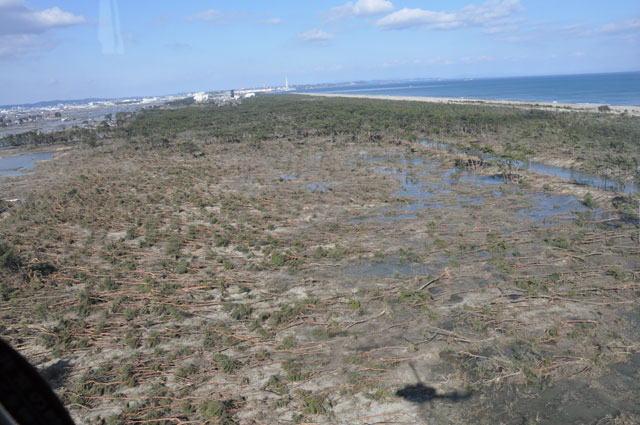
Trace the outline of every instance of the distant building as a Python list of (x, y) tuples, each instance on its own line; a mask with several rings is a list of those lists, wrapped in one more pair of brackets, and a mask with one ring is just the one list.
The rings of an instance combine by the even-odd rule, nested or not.
[(207, 93), (201, 92), (202, 93), (197, 93), (193, 96), (195, 101), (198, 102), (203, 102), (208, 100), (209, 99), (209, 95)]

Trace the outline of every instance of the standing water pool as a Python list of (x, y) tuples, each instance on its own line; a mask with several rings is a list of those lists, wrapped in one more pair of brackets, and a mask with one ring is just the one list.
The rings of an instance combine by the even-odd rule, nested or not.
[(50, 160), (55, 154), (52, 152), (43, 152), (41, 153), (23, 153), (12, 156), (0, 158), (0, 178), (24, 175), (25, 171), (29, 170), (35, 167), (38, 161)]

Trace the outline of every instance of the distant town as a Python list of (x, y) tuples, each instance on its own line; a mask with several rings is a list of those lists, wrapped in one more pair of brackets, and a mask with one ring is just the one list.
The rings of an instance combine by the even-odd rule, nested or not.
[(19, 134), (32, 131), (45, 133), (73, 128), (95, 128), (106, 125), (111, 126), (117, 125), (117, 114), (133, 113), (146, 108), (156, 108), (168, 105), (199, 103), (222, 105), (263, 94), (272, 93), (279, 93), (296, 90), (289, 85), (287, 80), (283, 87), (244, 88), (222, 91), (203, 92), (151, 97), (137, 97), (122, 99), (94, 99), (42, 102), (26, 105), (20, 105), (0, 106), (0, 138), (14, 134)]

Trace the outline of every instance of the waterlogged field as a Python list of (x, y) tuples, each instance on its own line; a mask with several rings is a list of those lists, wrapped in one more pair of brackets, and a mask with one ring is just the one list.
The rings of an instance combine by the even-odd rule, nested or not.
[[(80, 424), (141, 424), (434, 423), (443, 424), (631, 424), (640, 422), (640, 280), (640, 252), (637, 219), (614, 208), (612, 201), (634, 206), (637, 199), (507, 168), (508, 163), (478, 164), (460, 155), (432, 149), (392, 131), (364, 130), (381, 124), (367, 119), (367, 108), (384, 111), (386, 102), (290, 99), (261, 100), (227, 108), (189, 108), (145, 113), (125, 126), (70, 149), (38, 167), (36, 174), (7, 180), (2, 197), (25, 200), (1, 205), (0, 225), (0, 335), (36, 364)], [(324, 127), (327, 105), (342, 112), (340, 123), (353, 121), (353, 129)], [(635, 149), (622, 152), (633, 159)], [(631, 119), (624, 128), (639, 125)]]

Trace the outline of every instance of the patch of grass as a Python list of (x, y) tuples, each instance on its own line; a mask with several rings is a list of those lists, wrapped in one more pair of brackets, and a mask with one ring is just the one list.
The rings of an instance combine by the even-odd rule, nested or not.
[(92, 307), (96, 300), (93, 298), (91, 290), (87, 288), (81, 292), (80, 292), (77, 303), (76, 307), (76, 311), (79, 317), (86, 317), (90, 314)]
[(624, 271), (618, 267), (613, 267), (607, 270), (606, 274), (610, 276), (613, 276), (616, 280), (620, 281), (624, 280), (626, 275)]
[(217, 344), (221, 342), (221, 336), (217, 328), (213, 325), (208, 325), (205, 330), (203, 340), (203, 344), (202, 342), (204, 348), (214, 348)]
[(131, 348), (135, 349), (139, 347), (140, 345), (140, 340), (138, 336), (131, 332), (127, 332), (125, 336), (125, 344)]
[(118, 288), (119, 285), (110, 277), (105, 277), (107, 278), (104, 278), (100, 286), (100, 289), (107, 291), (112, 291)]
[(242, 304), (235, 307), (230, 314), (233, 319), (238, 320), (244, 320), (248, 319), (251, 315), (252, 311), (253, 311), (251, 307), (245, 304)]
[(326, 414), (329, 407), (328, 398), (324, 395), (313, 394), (309, 391), (303, 390), (299, 390), (295, 393), (302, 399), (303, 409), (303, 413), (307, 415), (317, 415)]
[(15, 270), (20, 267), (22, 262), (20, 258), (12, 246), (4, 242), (0, 242), (0, 268), (6, 268), (11, 270)]
[(119, 377), (122, 382), (129, 387), (133, 387), (137, 385), (137, 382), (135, 378), (134, 370), (134, 366), (130, 364), (126, 364), (121, 367)]
[(364, 309), (361, 305), (360, 301), (355, 299), (351, 296), (348, 301), (349, 308), (355, 311), (360, 315), (364, 314)]
[(338, 244), (336, 244), (335, 248), (330, 251), (328, 255), (329, 258), (335, 261), (339, 261), (341, 259), (350, 252), (349, 251), (346, 247), (344, 247)]
[(281, 344), (277, 347), (277, 349), (284, 350), (289, 350), (296, 347), (297, 345), (297, 341), (295, 337), (291, 336), (288, 336), (283, 339)]
[(317, 260), (327, 257), (328, 253), (328, 251), (323, 248), (324, 247), (319, 246), (314, 250), (313, 257), (313, 258)]
[(562, 237), (557, 237), (550, 241), (551, 245), (562, 249), (569, 250), (570, 248), (570, 244), (568, 240), (566, 238)]
[(214, 360), (217, 368), (228, 374), (234, 373), (236, 369), (240, 366), (239, 362), (225, 355), (221, 354), (214, 355)]
[(288, 359), (281, 363), (281, 366), (286, 375), (286, 379), (293, 382), (298, 381), (302, 381), (308, 378), (308, 374), (302, 371), (303, 364), (293, 359)]
[(446, 248), (447, 244), (444, 240), (438, 238), (434, 240), (433, 244), (436, 248), (441, 249), (442, 249)]
[(598, 203), (594, 200), (590, 192), (587, 192), (581, 202), (582, 204), (588, 208), (593, 209), (598, 207)]
[(393, 394), (389, 389), (385, 388), (378, 388), (372, 393), (364, 393), (363, 396), (371, 400), (378, 401), (383, 401), (387, 400), (392, 397), (393, 397)]
[(266, 387), (267, 390), (274, 392), (280, 395), (285, 395), (289, 393), (289, 389), (288, 388), (285, 380), (282, 376), (278, 375), (272, 375), (268, 381)]
[(184, 378), (197, 373), (197, 370), (195, 366), (191, 364), (187, 364), (178, 368), (175, 374), (177, 377)]
[(221, 423), (221, 421), (228, 418), (228, 414), (227, 407), (224, 402), (220, 401), (204, 401), (199, 404), (198, 409), (201, 415), (205, 417), (208, 420), (218, 420), (218, 423)]
[(287, 304), (281, 306), (279, 311), (274, 312), (270, 319), (271, 325), (275, 328), (281, 325), (286, 324), (290, 322), (300, 315), (305, 313), (307, 310), (307, 306), (316, 304), (317, 301), (313, 299), (306, 299), (297, 302), (293, 305)]
[(519, 288), (525, 290), (528, 294), (533, 295), (537, 295), (540, 291), (547, 292), (547, 286), (541, 281), (537, 279), (533, 278), (529, 278), (522, 280), (516, 280), (515, 285)]
[(275, 252), (271, 254), (271, 265), (275, 267), (280, 267), (284, 265), (286, 260), (285, 259), (285, 255), (281, 253), (277, 252)]

